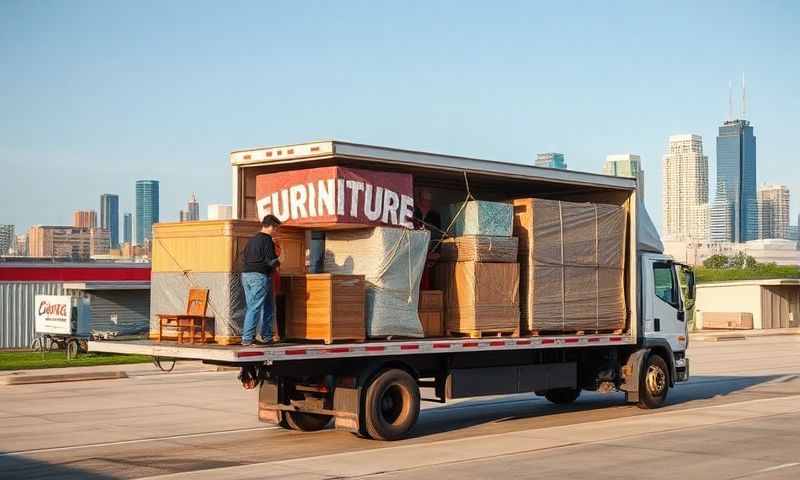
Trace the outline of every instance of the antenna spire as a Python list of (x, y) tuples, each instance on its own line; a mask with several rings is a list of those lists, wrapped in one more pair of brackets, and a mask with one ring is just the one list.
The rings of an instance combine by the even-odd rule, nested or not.
[(733, 102), (732, 85), (732, 81), (729, 80), (729, 93), (728, 104), (729, 102), (728, 108), (729, 106), (728, 113), (728, 120), (732, 122), (734, 114), (733, 111)]
[(746, 94), (746, 90), (745, 77), (743, 72), (742, 77), (742, 117), (743, 121), (745, 119), (747, 114)]

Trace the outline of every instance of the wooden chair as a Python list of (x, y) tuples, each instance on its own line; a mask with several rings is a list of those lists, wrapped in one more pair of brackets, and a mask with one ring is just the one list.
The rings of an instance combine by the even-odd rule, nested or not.
[[(183, 343), (188, 340), (188, 343), (209, 343), (214, 341), (214, 318), (206, 316), (208, 301), (209, 290), (193, 288), (189, 290), (186, 314), (156, 314), (159, 319), (159, 332), (157, 340), (168, 339), (174, 339), (179, 343)], [(175, 330), (175, 335), (167, 337), (164, 333), (165, 327)]]

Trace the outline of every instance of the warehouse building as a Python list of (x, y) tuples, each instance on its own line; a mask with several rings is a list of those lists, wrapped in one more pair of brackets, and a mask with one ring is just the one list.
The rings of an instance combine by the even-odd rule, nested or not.
[(90, 305), (91, 317), (90, 329), (95, 333), (108, 335), (132, 335), (146, 332), (149, 327), (150, 264), (135, 264), (70, 263), (0, 262), (0, 349), (27, 348), (35, 336), (34, 325), (35, 310), (34, 299), (37, 294), (68, 295), (87, 299)]
[(766, 329), (800, 327), (800, 279), (768, 279), (710, 283), (697, 285), (697, 289), (695, 309), (697, 318), (697, 327), (701, 329), (720, 328), (743, 329)]

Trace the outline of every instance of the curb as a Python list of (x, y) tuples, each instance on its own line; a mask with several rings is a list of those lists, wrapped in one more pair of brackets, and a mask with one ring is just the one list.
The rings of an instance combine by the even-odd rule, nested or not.
[(50, 383), (71, 382), (97, 380), (104, 380), (128, 378), (127, 372), (121, 371), (109, 371), (107, 372), (93, 372), (49, 375), (11, 374), (0, 377), (0, 384), (9, 385), (20, 385)]

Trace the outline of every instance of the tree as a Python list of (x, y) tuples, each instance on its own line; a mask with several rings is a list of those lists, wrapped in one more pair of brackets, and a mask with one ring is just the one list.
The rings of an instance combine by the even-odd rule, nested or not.
[(727, 256), (719, 254), (716, 254), (704, 260), (703, 265), (705, 268), (712, 269), (723, 269), (728, 267), (729, 260)]

